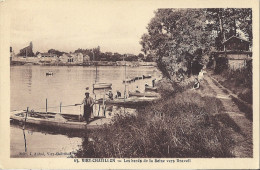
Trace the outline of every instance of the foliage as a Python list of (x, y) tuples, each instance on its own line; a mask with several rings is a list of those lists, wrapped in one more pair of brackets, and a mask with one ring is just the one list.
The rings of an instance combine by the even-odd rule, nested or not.
[[(176, 73), (183, 72), (189, 73), (192, 68), (190, 67), (194, 61), (203, 65), (206, 65), (205, 61), (210, 61), (205, 59), (201, 56), (207, 55), (211, 50), (217, 49), (219, 50), (223, 49), (222, 43), (228, 38), (234, 35), (243, 34), (250, 42), (252, 39), (252, 9), (244, 8), (210, 8), (206, 9), (159, 9), (155, 11), (155, 15), (151, 20), (147, 27), (148, 32), (142, 35), (140, 43), (142, 47), (142, 51), (146, 54), (151, 54), (157, 56), (158, 67), (163, 71), (165, 75), (169, 78)], [(187, 59), (187, 53), (188, 53), (194, 56)]]
[[(176, 72), (183, 70), (187, 70), (186, 65), (181, 63), (186, 62), (184, 58), (186, 53), (193, 53), (200, 49), (201, 53), (205, 53), (209, 51), (212, 40), (211, 32), (205, 29), (207, 25), (206, 24), (206, 9), (159, 9), (155, 12), (155, 16), (147, 26), (148, 34), (144, 34), (141, 39), (142, 50), (146, 53), (155, 53), (158, 57), (158, 61), (159, 63), (163, 62), (167, 63), (166, 66), (169, 73), (168, 74), (172, 75)], [(200, 60), (201, 56), (194, 59)], [(168, 58), (165, 62), (163, 57)]]
[(215, 47), (220, 50), (224, 49), (223, 48), (222, 44), (224, 41), (232, 36), (240, 36), (240, 34), (244, 34), (241, 36), (245, 36), (251, 43), (252, 41), (252, 9), (248, 8), (209, 8), (207, 10), (208, 28), (208, 29), (213, 31), (217, 36), (215, 40)]
[(78, 49), (74, 51), (76, 52), (84, 54), (82, 55), (86, 55), (90, 56), (90, 59), (96, 61), (114, 61), (112, 62), (118, 61), (122, 61), (123, 59), (127, 61), (137, 61), (139, 58), (142, 59), (144, 58), (144, 55), (140, 53), (138, 56), (130, 54), (122, 54), (115, 52), (116, 53), (108, 52), (102, 52), (99, 47), (91, 49)]
[(208, 97), (202, 97), (197, 93), (190, 91), (184, 91), (173, 96), (164, 96), (160, 101), (153, 103), (148, 107), (139, 108), (137, 116), (128, 114), (115, 117), (112, 125), (109, 125), (84, 137), (83, 147), (76, 153), (75, 157), (114, 157), (121, 158), (126, 157), (130, 158), (141, 157), (169, 158), (180, 157), (184, 157), (188, 158), (195, 157), (232, 157), (230, 150), (233, 144), (230, 133), (230, 129), (237, 126), (226, 114), (224, 120), (222, 115), (223, 107), (219, 99)]
[(66, 52), (62, 52), (54, 49), (50, 49), (49, 51), (48, 49), (48, 53), (55, 54), (58, 56), (60, 56), (64, 54)]

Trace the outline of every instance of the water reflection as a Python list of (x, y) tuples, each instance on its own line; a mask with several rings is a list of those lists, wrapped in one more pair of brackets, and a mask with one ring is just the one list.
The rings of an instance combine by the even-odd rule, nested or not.
[(11, 149), (10, 147), (11, 155), (9, 155), (13, 158), (22, 157), (40, 157), (44, 158), (55, 157), (71, 157), (78, 150), (82, 143), (82, 138), (73, 136), (73, 138), (64, 135), (58, 134), (60, 135), (55, 135), (42, 130), (38, 131), (34, 128), (28, 127), (27, 125), (25, 130), (21, 130), (23, 129), (17, 125), (12, 125), (11, 128), (11, 145), (10, 143)]
[[(11, 66), (11, 110), (23, 110), (27, 107), (36, 111), (46, 111), (46, 97), (48, 100), (48, 112), (58, 112), (78, 115), (83, 114), (83, 110), (81, 106), (75, 106), (76, 103), (81, 103), (85, 96), (86, 87), (90, 87), (91, 95), (94, 99), (104, 98), (105, 93), (110, 89), (102, 90), (93, 90), (93, 83), (98, 82), (103, 82), (112, 83), (112, 91), (114, 95), (118, 89), (123, 96), (125, 89), (126, 92), (135, 90), (136, 86), (139, 86), (140, 92), (144, 91), (144, 84), (152, 85), (152, 79), (139, 80), (129, 84), (124, 84), (123, 81), (125, 78), (125, 67), (104, 66), (92, 67), (63, 67), (41, 66)], [(30, 152), (35, 153), (39, 153), (36, 157), (44, 157), (40, 153), (44, 152), (45, 154), (53, 152), (70, 152), (82, 145), (82, 142), (88, 142), (88, 138), (82, 140), (81, 136), (88, 136), (79, 132), (63, 131), (59, 129), (51, 129), (40, 127), (33, 127), (29, 125), (26, 125), (26, 129), (23, 131), (20, 125), (11, 125), (11, 157), (31, 157)], [(96, 104), (93, 109), (95, 116), (104, 116), (108, 118), (111, 118), (117, 115), (128, 113), (135, 114), (135, 109), (131, 108), (125, 108), (116, 106), (100, 105)], [(131, 77), (145, 75), (152, 75), (154, 79), (162, 75), (153, 67), (137, 67), (133, 68), (127, 67), (126, 72), (127, 77)], [(53, 72), (53, 76), (46, 76), (46, 72), (51, 71)], [(63, 157), (58, 154), (57, 157)], [(60, 107), (60, 103), (62, 103), (62, 107)]]
[(26, 138), (24, 128), (23, 130), (24, 140), (25, 148), (25, 152), (27, 152), (26, 142)]

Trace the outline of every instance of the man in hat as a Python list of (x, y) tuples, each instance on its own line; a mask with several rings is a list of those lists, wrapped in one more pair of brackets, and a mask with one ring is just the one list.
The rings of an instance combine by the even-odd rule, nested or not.
[(93, 108), (94, 102), (93, 98), (89, 96), (89, 92), (88, 90), (85, 94), (85, 97), (82, 103), (83, 105), (84, 103), (84, 116), (83, 114), (84, 119), (88, 122), (86, 123), (89, 123), (91, 114), (93, 112)]
[(111, 90), (109, 90), (108, 94), (105, 94), (110, 98), (108, 99), (113, 100), (113, 94)]

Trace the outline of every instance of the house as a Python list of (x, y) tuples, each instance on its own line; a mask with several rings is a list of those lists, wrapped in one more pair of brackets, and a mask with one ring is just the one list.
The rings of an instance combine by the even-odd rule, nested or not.
[(83, 62), (83, 54), (81, 53), (64, 53), (61, 57), (60, 55), (59, 61), (63, 63), (72, 64), (82, 64)]
[(248, 61), (252, 60), (252, 53), (250, 50), (250, 42), (241, 38), (236, 36), (233, 36), (231, 37), (225, 41), (223, 43), (224, 50), (222, 51), (216, 51), (211, 53), (211, 55), (214, 59), (214, 68), (223, 69), (224, 67), (220, 65), (222, 65), (226, 64), (229, 69), (234, 70), (241, 69), (245, 67), (246, 67)]
[(249, 51), (250, 42), (246, 40), (240, 38), (236, 36), (233, 36), (231, 37), (227, 40), (223, 42), (224, 50), (225, 51)]
[(88, 55), (84, 55), (83, 58), (83, 62), (85, 63), (90, 61), (90, 56)]
[(58, 56), (56, 54), (46, 53), (39, 53), (37, 56), (38, 59), (39, 57), (40, 62), (45, 62), (50, 63), (58, 61)]

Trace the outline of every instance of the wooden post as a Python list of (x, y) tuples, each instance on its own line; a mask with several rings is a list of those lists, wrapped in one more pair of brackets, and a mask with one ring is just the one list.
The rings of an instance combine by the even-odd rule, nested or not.
[(104, 88), (103, 99), (103, 107), (104, 109), (105, 99), (105, 90)]
[(46, 114), (47, 112), (47, 97), (46, 99)]
[(23, 131), (25, 128), (25, 126), (27, 118), (29, 107), (27, 107), (27, 109), (24, 122)]
[(61, 101), (60, 104), (60, 112), (61, 114), (62, 103)]

